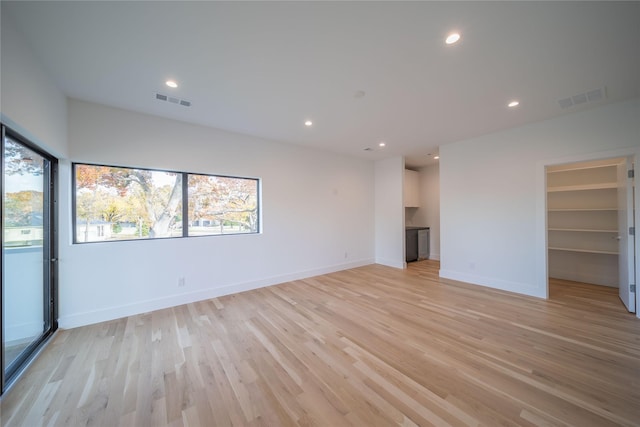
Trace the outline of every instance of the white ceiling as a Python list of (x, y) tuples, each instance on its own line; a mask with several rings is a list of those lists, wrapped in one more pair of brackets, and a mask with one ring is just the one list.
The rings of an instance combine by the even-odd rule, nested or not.
[[(66, 96), (247, 134), (375, 159), (404, 154), (412, 167), (427, 164), (427, 153), (436, 153), (440, 145), (617, 101), (640, 96), (640, 2), (224, 2), (55, 2), (2, 2), (2, 13), (8, 13)], [(606, 86), (606, 99), (562, 110), (557, 100)], [(154, 99), (158, 92), (193, 102), (189, 108)], [(454, 46), (444, 45), (444, 38), (452, 29), (462, 33), (462, 40)], [(170, 77), (181, 85), (172, 91), (163, 84)], [(521, 101), (519, 108), (509, 110), (505, 105), (514, 98)], [(308, 129), (302, 123), (309, 118), (315, 123)], [(384, 149), (377, 149), (379, 140), (388, 143)], [(355, 97), (356, 91), (365, 91), (365, 97)]]

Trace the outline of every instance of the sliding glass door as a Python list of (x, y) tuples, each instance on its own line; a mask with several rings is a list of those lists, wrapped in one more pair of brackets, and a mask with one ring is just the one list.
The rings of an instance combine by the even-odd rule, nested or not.
[(23, 367), (37, 348), (55, 329), (54, 315), (53, 266), (55, 259), (52, 228), (53, 221), (54, 181), (55, 160), (37, 149), (3, 126), (2, 131), (2, 302), (2, 389)]

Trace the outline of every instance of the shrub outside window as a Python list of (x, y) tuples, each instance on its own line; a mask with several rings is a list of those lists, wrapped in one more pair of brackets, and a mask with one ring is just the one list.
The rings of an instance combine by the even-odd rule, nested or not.
[(74, 164), (74, 243), (106, 241), (149, 239), (223, 234), (254, 233), (259, 232), (258, 219), (258, 180), (254, 179), (191, 174), (178, 172), (84, 164)]

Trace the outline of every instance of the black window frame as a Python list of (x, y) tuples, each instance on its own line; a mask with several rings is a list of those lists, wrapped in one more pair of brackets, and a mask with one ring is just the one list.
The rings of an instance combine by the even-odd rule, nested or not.
[[(47, 262), (47, 273), (43, 278), (43, 302), (44, 319), (43, 332), (35, 341), (30, 343), (5, 371), (5, 352), (0, 347), (0, 395), (4, 394), (15, 382), (44, 345), (51, 339), (58, 328), (58, 225), (59, 173), (58, 158), (44, 150), (27, 138), (3, 123), (0, 123), (0, 147), (4, 149), (5, 138), (9, 138), (31, 150), (47, 160), (49, 170), (45, 176), (44, 187), (43, 202), (46, 212), (43, 218), (43, 230), (47, 237), (43, 236), (43, 261)], [(4, 298), (4, 272), (0, 281), (0, 314), (4, 316), (3, 310)], [(0, 345), (4, 347), (4, 325), (0, 329)], [(4, 173), (4, 153), (0, 158), (0, 174)], [(4, 195), (4, 177), (0, 175), (1, 191)], [(4, 200), (0, 196), (0, 212), (4, 211)], [(4, 256), (0, 256), (0, 271), (3, 271)], [(0, 234), (0, 242), (4, 247), (4, 236)]]
[[(196, 173), (191, 172), (186, 174), (183, 178), (183, 237), (200, 237), (221, 236), (244, 235), (250, 235), (261, 234), (262, 230), (261, 225), (261, 180), (258, 178), (253, 178), (234, 176), (210, 174)], [(221, 178), (238, 179), (256, 181), (256, 232), (236, 233), (223, 233), (196, 235), (189, 235), (189, 219), (188, 210), (189, 194), (188, 190), (189, 178), (192, 175)]]
[[(117, 165), (111, 165), (99, 163), (81, 162), (72, 162), (71, 166), (72, 190), (72, 244), (112, 243), (138, 241), (149, 241), (175, 239), (190, 238), (202, 238), (223, 236), (256, 235), (262, 234), (262, 178), (207, 173), (179, 171), (166, 169), (158, 169), (146, 167), (141, 167)], [(77, 192), (76, 169), (77, 165), (86, 166), (131, 169), (154, 172), (177, 174), (182, 175), (182, 236), (155, 237), (150, 237), (134, 239), (122, 239), (87, 241), (78, 241), (77, 228)], [(256, 231), (241, 233), (207, 234), (203, 235), (189, 235), (189, 217), (188, 212), (189, 206), (188, 179), (190, 175), (204, 176), (235, 179), (251, 180), (256, 182), (256, 206), (257, 210)]]

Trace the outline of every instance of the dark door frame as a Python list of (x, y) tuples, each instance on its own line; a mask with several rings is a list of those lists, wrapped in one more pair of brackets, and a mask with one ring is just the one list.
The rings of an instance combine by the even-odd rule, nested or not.
[[(2, 245), (2, 256), (0, 256), (0, 270), (2, 274), (0, 278), (1, 289), (0, 296), (0, 344), (0, 394), (4, 393), (58, 328), (58, 292), (57, 281), (58, 273), (57, 269), (58, 245), (58, 159), (34, 144), (26, 138), (0, 123), (1, 131), (1, 142), (2, 154), (0, 162), (0, 191), (4, 194), (4, 180), (5, 162), (4, 155), (5, 139), (9, 138), (33, 151), (47, 160), (45, 167), (44, 182), (44, 202), (45, 214), (43, 220), (44, 237), (43, 248), (43, 263), (45, 267), (43, 285), (43, 318), (45, 323), (42, 334), (33, 342), (22, 353), (11, 365), (11, 369), (5, 372), (4, 337), (4, 267), (4, 233), (0, 233), (0, 241)], [(4, 200), (0, 197), (0, 212), (4, 209)]]

